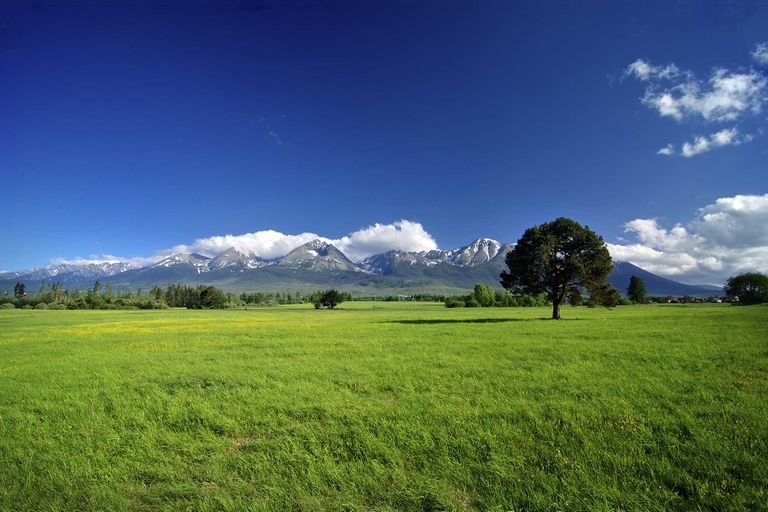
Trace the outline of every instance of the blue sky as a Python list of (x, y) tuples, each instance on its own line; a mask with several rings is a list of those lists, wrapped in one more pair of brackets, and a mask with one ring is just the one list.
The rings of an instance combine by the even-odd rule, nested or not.
[[(513, 243), (526, 227), (566, 215), (589, 225), (617, 247), (614, 254), (680, 280), (716, 282), (733, 270), (763, 268), (768, 209), (766, 69), (760, 45), (768, 41), (768, 8), (757, 3), (623, 2), (598, 3), (448, 2), (264, 2), (170, 3), (128, 2), (104, 7), (93, 1), (45, 6), (5, 1), (0, 9), (0, 169), (4, 201), (0, 269), (8, 270), (48, 264), (53, 258), (148, 257), (181, 244), (198, 248), (194, 240), (271, 230), (290, 235), (311, 232), (335, 240), (379, 222), (385, 225), (404, 219), (421, 225), (428, 238), (442, 248), (462, 245), (482, 235)], [(737, 260), (746, 247), (756, 255), (749, 261)], [(405, 234), (401, 246), (419, 238), (418, 232)], [(733, 82), (753, 89), (731, 92)]]

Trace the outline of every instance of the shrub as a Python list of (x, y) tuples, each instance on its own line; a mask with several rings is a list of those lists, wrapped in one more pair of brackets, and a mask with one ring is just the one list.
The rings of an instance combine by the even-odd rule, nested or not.
[(12, 303), (2, 303), (4, 304), (0, 304), (0, 309), (15, 309), (15, 305)]
[(34, 306), (34, 309), (39, 310), (44, 310), (48, 309), (48, 304), (47, 304), (44, 302), (40, 302)]
[(480, 303), (474, 298), (469, 298), (465, 303), (465, 307), (480, 307)]
[(488, 284), (477, 283), (474, 288), (473, 298), (477, 301), (480, 306), (485, 307), (489, 307), (494, 305), (496, 298), (496, 294), (494, 290)]
[(465, 305), (464, 301), (451, 297), (450, 297), (445, 300), (445, 306), (446, 308), (450, 308), (465, 307)]

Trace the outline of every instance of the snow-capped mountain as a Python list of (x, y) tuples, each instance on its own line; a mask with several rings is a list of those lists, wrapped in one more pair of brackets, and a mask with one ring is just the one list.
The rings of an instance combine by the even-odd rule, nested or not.
[(448, 262), (454, 265), (461, 266), (473, 266), (489, 262), (498, 255), (505, 245), (495, 240), (487, 238), (479, 238), (468, 245), (457, 250), (449, 256)]
[(42, 281), (53, 280), (62, 282), (86, 279), (96, 279), (104, 277), (113, 276), (131, 269), (136, 268), (136, 266), (123, 262), (104, 262), (102, 263), (93, 263), (81, 265), (70, 264), (66, 264), (28, 269), (0, 274), (0, 280), (22, 279), (28, 281)]
[(441, 264), (446, 264), (458, 267), (474, 267), (488, 263), (503, 263), (503, 258), (513, 246), (486, 238), (480, 238), (463, 247), (449, 250), (434, 250), (422, 252), (389, 251), (385, 253), (374, 255), (359, 262), (360, 267), (370, 272), (385, 275), (393, 274), (398, 268), (411, 267), (421, 267), (428, 268), (437, 266)]
[(423, 253), (407, 252), (395, 250), (391, 250), (384, 253), (374, 255), (361, 261), (358, 265), (363, 269), (372, 273), (386, 275), (393, 273), (397, 265), (429, 265), (431, 261), (424, 257)]
[(318, 239), (315, 239), (294, 249), (285, 256), (280, 259), (278, 265), (284, 267), (301, 268), (306, 270), (323, 271), (353, 271), (358, 272), (362, 270), (350, 260), (339, 250), (333, 245)]
[(208, 265), (211, 259), (208, 257), (195, 253), (189, 254), (176, 254), (169, 256), (150, 266), (149, 268), (166, 268), (180, 266), (188, 266), (194, 268), (197, 273), (206, 272), (208, 271)]
[[(139, 268), (127, 263), (105, 263), (81, 265), (67, 264), (0, 274), (0, 289), (9, 293), (18, 280), (30, 286), (55, 282), (67, 283), (69, 290), (90, 288), (96, 278), (122, 289), (149, 288), (153, 286), (165, 286), (171, 283), (212, 284), (231, 290), (281, 290), (302, 291), (327, 287), (350, 289), (362, 294), (380, 295), (396, 289), (414, 293), (432, 292), (445, 293), (460, 293), (480, 282), (498, 286), (499, 275), (505, 264), (505, 256), (514, 246), (486, 238), (480, 238), (463, 247), (454, 249), (413, 252), (393, 250), (371, 256), (355, 264), (336, 247), (321, 240), (314, 240), (294, 249), (281, 258), (269, 260), (231, 248), (212, 258), (198, 254), (174, 254), (148, 266)], [(706, 296), (714, 293), (712, 289), (682, 284), (656, 276), (625, 262), (617, 262), (609, 281), (621, 291), (625, 290), (631, 275), (642, 275), (651, 294), (685, 294)]]
[(233, 247), (210, 260), (207, 265), (209, 271), (221, 270), (226, 268), (234, 270), (243, 271), (249, 269), (259, 268), (269, 264), (269, 261), (254, 255), (242, 252)]

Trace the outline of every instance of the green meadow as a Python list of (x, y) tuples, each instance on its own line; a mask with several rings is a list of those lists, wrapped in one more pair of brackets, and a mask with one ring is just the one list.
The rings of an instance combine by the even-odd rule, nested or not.
[(338, 311), (315, 310), (309, 305), (242, 310), (90, 311), (0, 311), (0, 510), (64, 511), (69, 510), (376, 510), (380, 511), (479, 510), (605, 510), (768, 510), (768, 308), (715, 305), (628, 306), (612, 310), (564, 307), (562, 321), (541, 320), (552, 312), (545, 308), (445, 309), (441, 304), (344, 302)]

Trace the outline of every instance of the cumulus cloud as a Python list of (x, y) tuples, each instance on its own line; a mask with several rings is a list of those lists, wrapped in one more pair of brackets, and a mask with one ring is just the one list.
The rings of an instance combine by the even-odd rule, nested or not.
[(111, 262), (124, 262), (139, 266), (148, 265), (173, 254), (182, 253), (198, 253), (206, 256), (213, 257), (233, 247), (239, 251), (267, 259), (283, 256), (295, 248), (314, 239), (319, 239), (333, 244), (351, 259), (356, 261), (378, 253), (390, 250), (421, 251), (436, 249), (437, 245), (433, 238), (420, 223), (407, 220), (401, 220), (390, 224), (377, 223), (349, 234), (338, 239), (332, 239), (310, 232), (291, 235), (272, 230), (266, 230), (236, 235), (220, 235), (198, 239), (189, 244), (183, 244), (158, 251), (152, 256), (128, 258), (109, 255), (93, 255), (88, 258), (77, 257), (72, 259), (58, 258), (51, 260), (51, 264), (81, 264)]
[(768, 66), (768, 42), (764, 42), (756, 45), (755, 50), (751, 54), (754, 60), (761, 65)]
[(340, 250), (353, 260), (360, 260), (372, 255), (391, 250), (416, 251), (427, 251), (439, 248), (434, 239), (423, 227), (420, 223), (404, 220), (390, 224), (376, 224), (360, 230), (333, 242)]
[(729, 276), (739, 272), (752, 271), (768, 272), (768, 194), (762, 195), (739, 195), (732, 197), (721, 198), (699, 210), (693, 220), (686, 225), (676, 224), (670, 228), (665, 228), (655, 219), (635, 219), (624, 224), (625, 231), (637, 239), (633, 244), (608, 244), (613, 257), (617, 260), (630, 262), (652, 272), (693, 282), (722, 282)]
[[(752, 140), (753, 136), (749, 134), (741, 134), (736, 126), (729, 129), (724, 129), (708, 136), (695, 136), (693, 142), (685, 142), (678, 153), (684, 157), (689, 158), (715, 149), (733, 145), (733, 147)], [(667, 156), (672, 156), (678, 154), (673, 144), (669, 144), (656, 153)]]
[(308, 232), (291, 235), (272, 230), (265, 230), (256, 232), (234, 235), (221, 235), (198, 239), (190, 244), (183, 244), (158, 252), (159, 256), (163, 257), (179, 253), (197, 253), (207, 256), (213, 257), (231, 248), (263, 258), (270, 259), (285, 255), (293, 249), (314, 239), (321, 239), (330, 243), (330, 240), (314, 233)]
[[(625, 69), (624, 75), (638, 79), (646, 84), (641, 103), (648, 108), (655, 111), (663, 118), (671, 118), (681, 123), (689, 121), (709, 123), (736, 122), (750, 116), (755, 117), (761, 114), (768, 99), (768, 80), (764, 74), (751, 68), (733, 71), (720, 67), (714, 69), (706, 81), (698, 80), (693, 72), (682, 70), (674, 64), (656, 65), (649, 61), (637, 59)], [(692, 142), (683, 143), (678, 151), (673, 144), (668, 144), (656, 152), (664, 156), (680, 155), (690, 157), (721, 147), (738, 145), (752, 140), (752, 135), (739, 135), (737, 127), (718, 131), (708, 136), (696, 136)], [(759, 43), (751, 55), (760, 64), (768, 64), (768, 43)]]
[(734, 121), (748, 114), (759, 114), (767, 98), (768, 84), (764, 76), (756, 71), (740, 72), (730, 72), (722, 67), (713, 71), (707, 83), (695, 79), (692, 74), (686, 74), (684, 80), (670, 86), (664, 86), (654, 83), (647, 87), (644, 95), (641, 100), (644, 105), (657, 111), (663, 117), (670, 117), (678, 121), (699, 117), (705, 121)]

